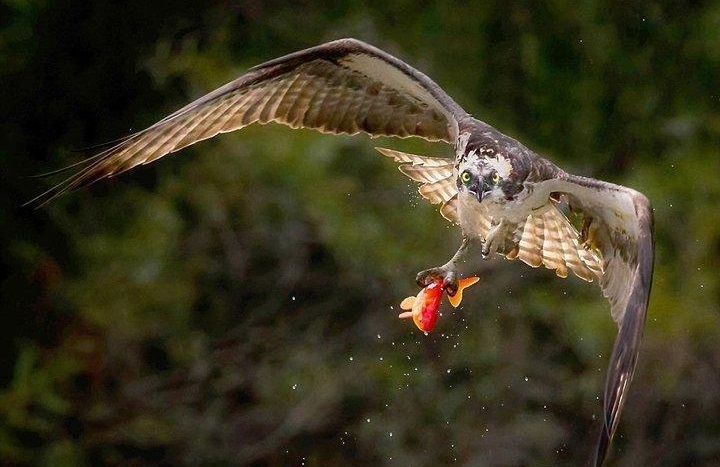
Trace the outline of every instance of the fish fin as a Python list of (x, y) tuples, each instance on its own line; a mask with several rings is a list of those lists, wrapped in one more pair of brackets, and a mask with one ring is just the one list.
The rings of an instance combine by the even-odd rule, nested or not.
[(405, 311), (407, 312), (400, 313), (398, 316), (398, 318), (403, 319), (407, 319), (413, 317), (413, 315), (412, 311)]
[(454, 296), (449, 296), (448, 294), (448, 299), (451, 305), (455, 308), (457, 308), (460, 304), (462, 300), (462, 294), (463, 296), (462, 290), (458, 289), (458, 290)]
[(459, 279), (458, 284), (458, 289), (460, 290), (465, 289), (473, 285), (479, 281), (479, 277), (475, 276), (469, 276), (471, 277), (467, 277)]
[(400, 303), (400, 308), (403, 310), (412, 310), (413, 307), (416, 300), (416, 296), (410, 296), (406, 298)]
[(470, 276), (472, 277), (461, 278), (458, 282), (458, 290), (454, 296), (449, 296), (448, 294), (448, 299), (451, 305), (455, 308), (459, 306), (462, 301), (463, 294), (463, 290), (478, 282), (479, 278), (476, 276)]

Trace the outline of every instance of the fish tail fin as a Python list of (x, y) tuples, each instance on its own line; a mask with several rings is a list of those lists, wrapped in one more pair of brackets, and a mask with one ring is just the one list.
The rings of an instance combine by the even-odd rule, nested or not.
[(455, 295), (450, 297), (448, 294), (448, 299), (451, 305), (456, 308), (461, 304), (463, 296), (463, 290), (478, 282), (479, 278), (476, 276), (470, 276), (472, 277), (461, 278), (458, 282), (458, 289)]

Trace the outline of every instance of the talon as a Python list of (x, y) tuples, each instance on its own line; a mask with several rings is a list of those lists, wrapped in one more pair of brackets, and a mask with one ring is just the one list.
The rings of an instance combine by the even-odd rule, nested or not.
[(424, 288), (433, 283), (438, 281), (442, 281), (442, 289), (447, 292), (449, 296), (453, 296), (457, 293), (458, 287), (458, 277), (455, 270), (446, 266), (442, 266), (422, 271), (417, 274), (416, 281), (419, 286)]
[(490, 251), (487, 243), (485, 244), (483, 244), (483, 246), (481, 250), (481, 254), (483, 259), (488, 259), (490, 255)]
[(440, 268), (432, 268), (419, 272), (416, 277), (416, 283), (421, 287), (426, 287), (437, 280), (444, 279), (444, 271)]
[(437, 278), (429, 285), (423, 288), (415, 297), (411, 296), (406, 298), (401, 302), (400, 307), (403, 311), (397, 316), (402, 319), (412, 318), (418, 328), (426, 333), (434, 328), (438, 318), (441, 299), (444, 293), (448, 292), (448, 299), (452, 306), (456, 308), (461, 304), (464, 289), (480, 280), (476, 276), (459, 279), (454, 269), (446, 265), (442, 267), (418, 273), (418, 281), (425, 280), (429, 277), (444, 274), (444, 278)]
[(457, 293), (458, 289), (458, 280), (457, 275), (455, 271), (448, 271), (443, 280), (443, 288), (447, 293), (451, 297)]

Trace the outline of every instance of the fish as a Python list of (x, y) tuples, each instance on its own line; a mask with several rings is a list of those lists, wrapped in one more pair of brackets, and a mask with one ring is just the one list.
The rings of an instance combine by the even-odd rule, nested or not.
[[(417, 327), (424, 332), (429, 332), (433, 330), (437, 323), (441, 301), (444, 292), (443, 281), (439, 279), (433, 282), (421, 289), (417, 296), (410, 296), (406, 298), (401, 302), (400, 307), (404, 312), (397, 315), (401, 319), (405, 319), (412, 318)], [(452, 296), (448, 295), (448, 299), (452, 306), (456, 308), (460, 305), (463, 297), (463, 290), (479, 281), (477, 275), (459, 279), (457, 292)]]

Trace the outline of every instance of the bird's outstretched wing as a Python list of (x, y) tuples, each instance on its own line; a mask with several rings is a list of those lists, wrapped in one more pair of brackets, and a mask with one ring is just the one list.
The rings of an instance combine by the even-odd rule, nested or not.
[(547, 204), (528, 215), (525, 221), (517, 225), (506, 240), (503, 253), (509, 260), (518, 259), (533, 267), (538, 267), (542, 265), (549, 269), (553, 269), (559, 277), (566, 278), (570, 270), (579, 278), (591, 282), (597, 277), (603, 277), (602, 265), (598, 254), (590, 249), (584, 248), (580, 243), (580, 235), (564, 214), (559, 210), (555, 201), (549, 199)]
[(325, 133), (344, 134), (368, 133), (372, 136), (420, 137), (430, 141), (443, 141), (453, 144), (457, 136), (458, 118), (467, 115), (443, 90), (428, 77), (402, 61), (372, 46), (354, 39), (341, 39), (288, 55), (259, 65), (233, 81), (189, 104), (146, 129), (111, 143), (109, 148), (88, 159), (83, 167), (66, 180), (29, 202), (42, 205), (62, 193), (150, 162), (199, 141), (255, 123), (277, 122), (295, 128), (311, 128)]
[[(375, 147), (380, 153), (393, 159), (400, 164), (399, 168), (401, 172), (413, 180), (421, 183), (418, 191), (422, 196), (433, 204), (441, 204), (440, 213), (449, 221), (459, 224), (458, 211), (458, 192), (455, 180), (454, 160), (446, 158), (422, 156), (385, 148)], [(489, 218), (485, 218), (487, 226), (485, 233), (490, 226)]]
[(639, 192), (622, 186), (557, 171), (554, 178), (545, 181), (553, 198), (565, 197), (571, 209), (583, 216), (583, 230), (579, 234), (551, 198), (543, 208), (531, 213), (523, 224), (519, 224), (506, 241), (505, 255), (509, 259), (519, 258), (535, 268), (543, 264), (548, 268), (555, 269), (559, 276), (566, 277), (569, 268), (579, 277), (589, 281), (597, 277), (604, 296), (610, 301), (612, 317), (619, 327), (609, 364), (604, 393), (604, 417), (595, 455), (595, 466), (602, 465), (619, 422), (619, 418), (628, 394), (628, 390), (635, 371), (640, 344), (644, 327), (652, 280), (654, 255), (652, 210), (649, 200)]
[(654, 260), (653, 221), (652, 209), (649, 201), (644, 195), (632, 189), (592, 179), (565, 174), (552, 182), (558, 191), (566, 195), (571, 209), (583, 214), (584, 218), (581, 240), (586, 247), (601, 254), (603, 272), (599, 282), (603, 293), (610, 303), (612, 317), (620, 327), (609, 363), (604, 395), (604, 422), (599, 436), (595, 458), (595, 466), (602, 465), (618, 425), (620, 415), (627, 398), (629, 386), (634, 374), (645, 321), (651, 286)]
[(583, 230), (579, 234), (551, 198), (543, 208), (531, 213), (525, 222), (518, 225), (506, 242), (505, 254), (508, 259), (518, 258), (535, 268), (543, 264), (550, 269), (555, 269), (558, 276), (566, 277), (569, 268), (579, 277), (589, 281), (597, 277), (604, 296), (610, 301), (612, 317), (619, 327), (609, 364), (604, 393), (604, 417), (595, 455), (595, 466), (602, 465), (619, 422), (619, 418), (628, 394), (628, 390), (635, 371), (639, 349), (644, 327), (652, 280), (654, 254), (652, 209), (649, 200), (639, 192), (622, 186), (587, 178), (570, 175), (558, 170), (553, 178), (546, 181), (553, 198), (565, 197), (572, 211), (583, 215)]

